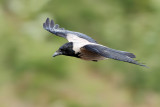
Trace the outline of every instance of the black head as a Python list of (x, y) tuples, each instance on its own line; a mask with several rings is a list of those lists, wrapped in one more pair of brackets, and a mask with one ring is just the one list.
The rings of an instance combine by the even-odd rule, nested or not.
[(54, 53), (53, 57), (60, 55), (72, 56), (77, 57), (77, 55), (76, 55), (74, 50), (73, 49), (73, 42), (69, 42), (67, 43), (62, 46)]

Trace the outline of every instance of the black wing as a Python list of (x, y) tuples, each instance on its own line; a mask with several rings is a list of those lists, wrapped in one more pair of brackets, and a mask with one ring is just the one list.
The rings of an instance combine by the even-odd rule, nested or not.
[(131, 53), (123, 51), (121, 51), (109, 48), (104, 46), (98, 45), (86, 45), (81, 48), (85, 48), (85, 49), (98, 54), (107, 58), (109, 58), (117, 60), (126, 62), (142, 66), (146, 67), (146, 66), (140, 63), (133, 59), (131, 58), (135, 58), (135, 55)]
[(48, 31), (58, 36), (65, 38), (70, 42), (82, 42), (87, 41), (92, 43), (96, 43), (96, 41), (90, 37), (84, 34), (77, 32), (66, 30), (63, 28), (59, 28), (59, 25), (58, 24), (54, 24), (54, 22), (52, 19), (50, 22), (49, 18), (47, 18), (45, 23), (43, 23), (43, 28)]

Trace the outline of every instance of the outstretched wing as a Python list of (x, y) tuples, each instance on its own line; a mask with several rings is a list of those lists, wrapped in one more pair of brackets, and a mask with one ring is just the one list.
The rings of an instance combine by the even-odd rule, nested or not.
[(52, 19), (50, 22), (49, 18), (47, 18), (45, 23), (43, 23), (43, 28), (48, 31), (58, 36), (62, 37), (66, 39), (70, 42), (87, 42), (96, 43), (96, 41), (90, 37), (84, 34), (78, 32), (74, 32), (72, 31), (66, 30), (63, 28), (59, 28), (59, 25), (58, 24), (54, 24), (54, 22)]
[(89, 44), (90, 45), (86, 45), (82, 47), (82, 48), (98, 54), (104, 57), (113, 59), (126, 62), (142, 66), (146, 67), (146, 66), (140, 63), (133, 59), (131, 58), (135, 58), (135, 55), (131, 53), (123, 51), (121, 51), (113, 49), (103, 46), (99, 45)]

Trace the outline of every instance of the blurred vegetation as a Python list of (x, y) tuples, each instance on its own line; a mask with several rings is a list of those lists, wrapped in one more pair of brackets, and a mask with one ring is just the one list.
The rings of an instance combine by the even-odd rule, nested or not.
[[(160, 0), (0, 0), (0, 57), (0, 107), (160, 107), (160, 68), (159, 64), (160, 60), (160, 35)], [(67, 42), (66, 40), (55, 36), (46, 31), (42, 28), (42, 24), (48, 16), (61, 26), (69, 30), (85, 33), (95, 39), (99, 43), (115, 49), (127, 51), (135, 53), (139, 62), (145, 62), (150, 68), (148, 69), (135, 65), (109, 59), (104, 61), (96, 62), (83, 61), (75, 58), (63, 56), (52, 58), (52, 54), (62, 45)]]

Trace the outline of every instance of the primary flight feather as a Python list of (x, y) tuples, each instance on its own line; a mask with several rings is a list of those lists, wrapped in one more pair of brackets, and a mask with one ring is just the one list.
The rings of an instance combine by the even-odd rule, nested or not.
[(137, 57), (132, 53), (131, 53), (123, 51), (112, 49), (102, 45), (98, 44), (95, 40), (88, 36), (82, 33), (66, 30), (64, 28), (60, 28), (58, 24), (55, 24), (53, 20), (50, 21), (49, 18), (47, 18), (45, 23), (43, 23), (43, 28), (48, 31), (60, 37), (62, 37), (68, 40), (69, 42), (60, 47), (54, 54), (53, 57), (60, 55), (63, 55), (75, 57), (85, 60), (94, 61), (103, 60), (108, 58), (113, 59), (130, 63), (146, 67), (145, 65), (140, 63), (133, 59), (133, 58)]

